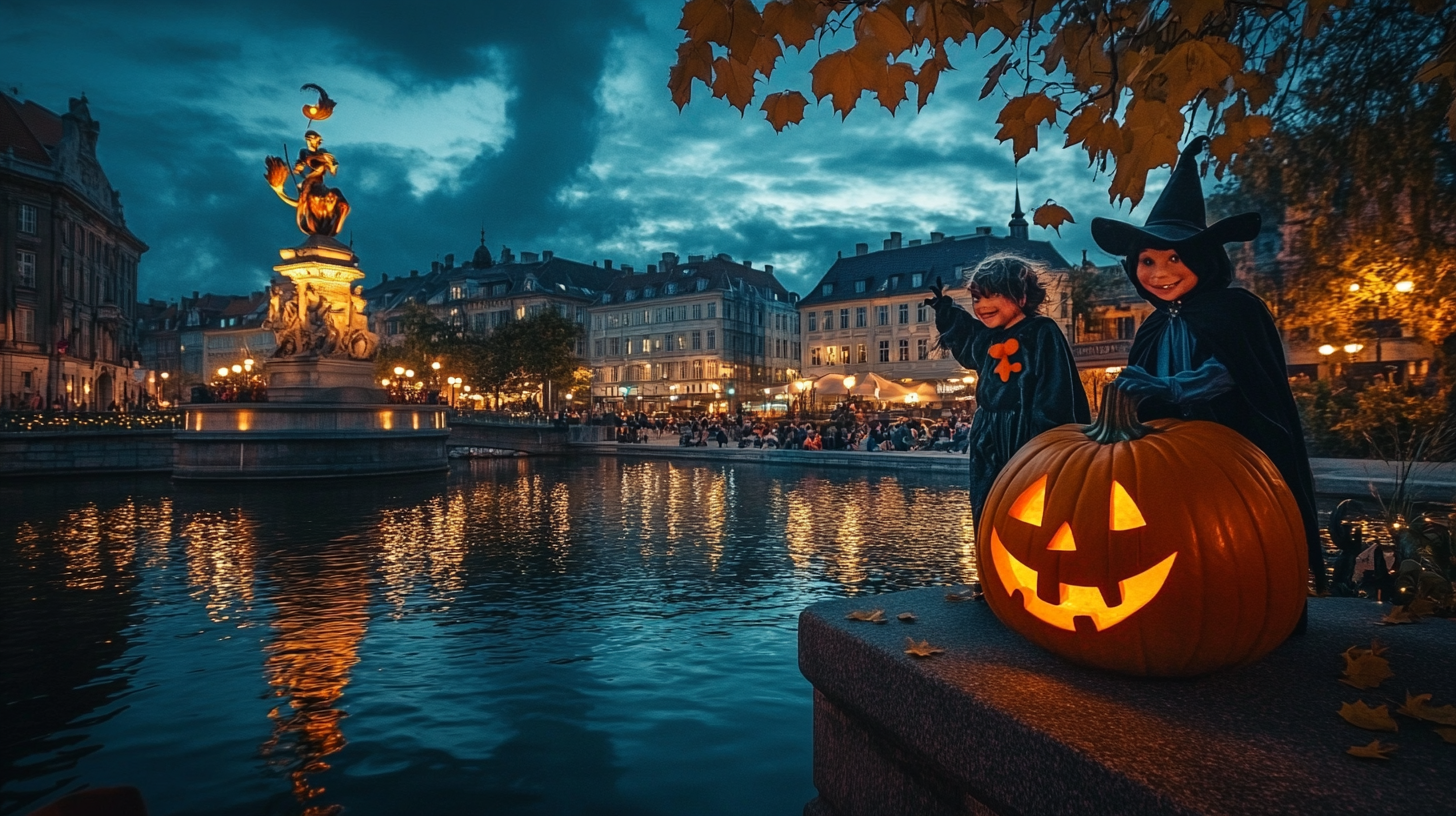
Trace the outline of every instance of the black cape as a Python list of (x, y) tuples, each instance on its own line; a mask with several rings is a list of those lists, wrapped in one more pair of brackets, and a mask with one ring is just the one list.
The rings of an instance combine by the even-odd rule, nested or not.
[(1157, 399), (1144, 400), (1139, 409), (1139, 419), (1191, 418), (1212, 420), (1235, 430), (1269, 456), (1291, 490), (1303, 517), (1310, 566), (1318, 584), (1323, 584), (1323, 559), (1315, 504), (1313, 480), (1298, 410), (1290, 388), (1282, 343), (1271, 313), (1261, 299), (1245, 289), (1201, 285), (1177, 306), (1177, 318), (1169, 316), (1174, 306), (1155, 297), (1140, 286), (1133, 274), (1134, 286), (1157, 310), (1138, 327), (1128, 361), (1153, 373), (1160, 338), (1172, 319), (1183, 319), (1196, 340), (1194, 367), (1202, 364), (1211, 355), (1225, 366), (1237, 387), (1196, 406), (1190, 418), (1176, 406)]
[[(962, 366), (977, 372), (977, 407), (969, 434), (970, 490), (974, 523), (979, 527), (982, 510), (997, 475), (1017, 450), (1036, 435), (1063, 424), (1091, 422), (1088, 402), (1068, 343), (1059, 326), (1047, 316), (1030, 316), (1010, 328), (990, 329), (957, 305), (937, 310), (936, 322), (941, 347), (948, 349)], [(1006, 342), (1015, 339), (1016, 350), (1006, 355)]]

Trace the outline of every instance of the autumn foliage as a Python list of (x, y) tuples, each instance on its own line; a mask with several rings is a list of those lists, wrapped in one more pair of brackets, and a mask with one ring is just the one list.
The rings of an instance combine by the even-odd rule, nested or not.
[[(760, 8), (748, 0), (687, 0), (679, 26), (684, 34), (667, 84), (679, 109), (691, 100), (696, 80), (742, 112), (766, 90), (787, 50), (817, 49), (808, 91), (846, 117), (867, 93), (893, 114), (914, 94), (917, 108), (925, 106), (960, 45), (999, 58), (987, 72), (980, 98), (998, 94), (1005, 100), (997, 120), (997, 140), (1008, 142), (1017, 161), (1039, 146), (1042, 126), (1063, 126), (1066, 147), (1081, 146), (1097, 171), (1110, 173), (1110, 200), (1140, 202), (1150, 170), (1176, 162), (1179, 145), (1194, 128), (1211, 136), (1210, 151), (1215, 173), (1222, 176), (1236, 156), (1271, 133), (1271, 117), (1285, 74), (1296, 70), (1305, 42), (1318, 38), (1352, 0), (856, 0), (769, 0)], [(802, 121), (808, 100), (800, 90), (790, 87), (763, 94), (760, 109), (776, 131)], [(1456, 47), (1450, 34), (1433, 52), (1410, 55), (1424, 64), (1418, 82), (1456, 84)], [(1418, 14), (1437, 14), (1442, 0), (1408, 0)], [(1071, 218), (1064, 210), (1036, 216), (1039, 224), (1053, 227)]]

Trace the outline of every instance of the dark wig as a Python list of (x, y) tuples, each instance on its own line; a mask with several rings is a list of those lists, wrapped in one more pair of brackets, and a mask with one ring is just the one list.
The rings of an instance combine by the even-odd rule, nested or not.
[(1047, 292), (1040, 278), (1041, 266), (1030, 260), (1016, 255), (1003, 253), (990, 256), (977, 265), (968, 282), (968, 288), (974, 298), (984, 297), (988, 295), (999, 294), (1022, 304), (1022, 312), (1028, 316), (1036, 315), (1047, 298)]

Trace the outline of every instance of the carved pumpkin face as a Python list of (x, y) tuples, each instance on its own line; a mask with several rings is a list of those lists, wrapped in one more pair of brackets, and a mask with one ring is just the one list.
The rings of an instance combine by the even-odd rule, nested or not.
[(1306, 593), (1307, 560), (1301, 516), (1291, 494), (1268, 457), (1236, 432), (1215, 423), (1160, 420), (1151, 424), (1152, 433), (1139, 439), (1106, 443), (1091, 439), (1085, 426), (1066, 425), (1036, 437), (1012, 458), (994, 484), (978, 526), (980, 574), (989, 606), (1004, 623), (1043, 647), (1076, 662), (1134, 674), (1171, 676), (1192, 675), (1253, 661), (1281, 643), (1298, 623)]

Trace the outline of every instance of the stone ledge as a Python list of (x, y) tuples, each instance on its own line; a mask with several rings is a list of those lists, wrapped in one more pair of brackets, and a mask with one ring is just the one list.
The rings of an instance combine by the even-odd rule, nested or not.
[[(915, 814), (1240, 814), (1263, 813), (1388, 814), (1434, 813), (1450, 806), (1450, 779), (1456, 779), (1456, 747), (1442, 743), (1429, 724), (1398, 717), (1401, 733), (1379, 734), (1352, 728), (1336, 715), (1341, 703), (1362, 699), (1372, 705), (1403, 702), (1405, 692), (1434, 694), (1439, 705), (1456, 700), (1456, 621), (1436, 620), (1413, 626), (1375, 627), (1380, 611), (1370, 602), (1348, 599), (1311, 599), (1309, 630), (1252, 666), (1191, 680), (1141, 680), (1072, 666), (1034, 646), (1000, 624), (983, 603), (947, 603), (942, 587), (814, 604), (799, 617), (800, 669), (815, 687), (814, 781), (820, 795), (804, 812), (824, 816)], [(1338, 683), (1344, 649), (1378, 638), (1387, 645), (1394, 675), (1379, 690), (1362, 692)], [(1358, 760), (1343, 752), (1377, 738), (1401, 746), (1389, 762)], [(947, 653), (923, 660), (903, 654), (906, 636), (929, 640)], [(846, 621), (849, 609), (883, 608), (892, 621), (883, 625)], [(893, 620), (903, 610), (920, 617), (913, 625)]]

